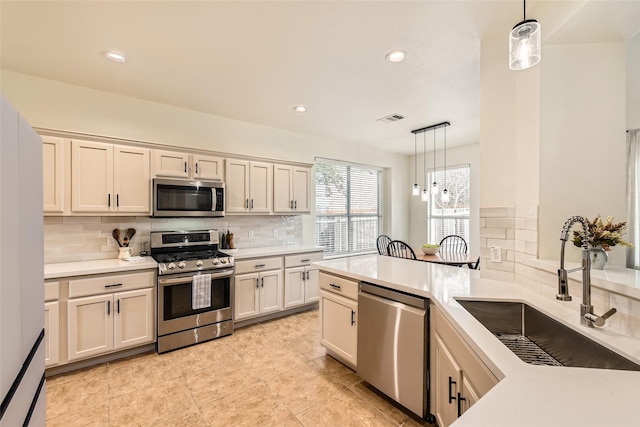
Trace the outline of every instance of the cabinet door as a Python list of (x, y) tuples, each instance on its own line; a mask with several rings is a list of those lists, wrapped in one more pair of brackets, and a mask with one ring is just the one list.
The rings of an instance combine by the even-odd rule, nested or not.
[(72, 148), (72, 212), (111, 212), (115, 204), (113, 186), (113, 145), (99, 143), (73, 140)]
[(250, 162), (250, 202), (249, 206), (251, 212), (258, 213), (271, 213), (272, 199), (272, 190), (273, 182), (272, 180), (273, 168), (272, 164), (256, 162)]
[(305, 293), (305, 303), (315, 302), (319, 300), (319, 270), (316, 268), (306, 267)]
[(259, 314), (259, 273), (250, 273), (250, 274), (235, 275), (234, 308), (234, 320), (239, 320), (256, 316)]
[(189, 173), (188, 165), (189, 163), (189, 155), (185, 153), (159, 150), (153, 150), (152, 155), (152, 175), (155, 177), (168, 177), (189, 178)]
[(62, 213), (64, 209), (63, 201), (64, 181), (64, 150), (62, 138), (43, 136), (43, 199), (43, 213)]
[(154, 332), (154, 294), (152, 288), (121, 292), (114, 294), (114, 348), (119, 349), (143, 344), (153, 342), (155, 337)]
[(44, 328), (45, 332), (45, 366), (51, 366), (59, 363), (59, 301), (54, 301), (44, 303), (45, 317), (44, 316), (45, 322)]
[(289, 213), (293, 211), (293, 198), (291, 182), (293, 174), (293, 170), (291, 166), (279, 165), (273, 165), (273, 192), (274, 196), (273, 209), (274, 212), (285, 213)]
[(310, 212), (310, 194), (311, 169), (309, 168), (293, 167), (292, 184), (292, 197), (294, 201), (294, 211), (300, 213)]
[(357, 367), (357, 302), (339, 296), (325, 291), (320, 291), (320, 304), (321, 344), (333, 352), (335, 356), (354, 369)]
[(226, 159), (225, 192), (225, 198), (226, 204), (225, 211), (229, 213), (234, 212), (247, 212), (249, 204), (249, 162), (247, 161)]
[(224, 176), (224, 166), (223, 159), (219, 157), (206, 156), (195, 154), (192, 157), (192, 177), (207, 180), (223, 180)]
[(113, 307), (112, 294), (70, 299), (67, 304), (68, 332), (68, 360), (72, 361), (104, 353), (113, 350)]
[(282, 274), (280, 269), (275, 271), (272, 271), (260, 273), (260, 313), (263, 314), (279, 311), (282, 309)]
[(305, 267), (300, 267), (296, 268), (291, 268), (285, 269), (284, 292), (284, 308), (294, 307), (305, 303), (305, 280), (306, 274)]
[(439, 426), (445, 427), (448, 426), (456, 420), (458, 416), (458, 394), (462, 392), (461, 387), (462, 373), (446, 346), (437, 333), (434, 338), (434, 359), (432, 363), (432, 377), (435, 381), (434, 390), (434, 394), (435, 400), (434, 405), (436, 418)]
[(115, 206), (115, 211), (120, 212), (141, 213), (150, 214), (150, 169), (149, 150), (135, 147), (114, 146), (114, 190), (116, 195)]

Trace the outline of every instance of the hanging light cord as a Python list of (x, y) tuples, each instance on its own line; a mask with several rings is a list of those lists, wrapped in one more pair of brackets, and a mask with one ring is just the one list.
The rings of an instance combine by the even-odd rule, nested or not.
[(434, 133), (433, 150), (433, 171), (434, 183), (436, 183), (436, 129), (434, 129)]
[(423, 159), (424, 173), (424, 177), (425, 187), (423, 191), (427, 191), (427, 182), (426, 163), (426, 132), (423, 133), (424, 139), (423, 137), (424, 153)]
[(444, 191), (448, 191), (447, 188), (447, 168), (446, 170), (447, 161), (446, 154), (447, 156), (446, 143), (446, 125), (444, 128)]
[(526, 0), (523, 0), (523, 21), (526, 21)]
[(417, 184), (417, 136), (418, 135), (414, 134), (414, 183)]

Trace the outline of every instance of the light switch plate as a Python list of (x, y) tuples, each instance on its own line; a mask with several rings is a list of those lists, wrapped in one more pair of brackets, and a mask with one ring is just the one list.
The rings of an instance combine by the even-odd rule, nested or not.
[(501, 247), (497, 246), (491, 246), (490, 249), (490, 258), (492, 262), (498, 262), (498, 263), (502, 262), (501, 251)]

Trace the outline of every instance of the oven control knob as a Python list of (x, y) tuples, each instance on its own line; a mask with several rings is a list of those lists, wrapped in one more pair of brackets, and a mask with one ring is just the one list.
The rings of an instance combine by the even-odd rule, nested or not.
[(219, 264), (219, 260), (216, 258), (215, 257), (212, 261), (213, 266), (214, 265), (218, 265)]
[(167, 267), (169, 270), (172, 270), (176, 267), (175, 263), (171, 262)]
[(202, 260), (197, 260), (195, 264), (197, 267), (201, 267), (203, 264)]
[(228, 257), (228, 260), (229, 264), (233, 264), (234, 262), (234, 258), (232, 257)]
[(228, 258), (221, 258), (220, 260), (221, 264), (226, 264), (228, 262), (227, 259)]
[(186, 267), (186, 263), (182, 261), (178, 263), (178, 267), (181, 269), (182, 269)]

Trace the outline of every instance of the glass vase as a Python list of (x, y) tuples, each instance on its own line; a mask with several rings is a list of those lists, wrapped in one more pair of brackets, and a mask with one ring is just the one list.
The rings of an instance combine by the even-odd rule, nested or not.
[(608, 260), (608, 255), (606, 251), (600, 246), (595, 246), (590, 249), (591, 265), (592, 269), (600, 270), (604, 269)]

